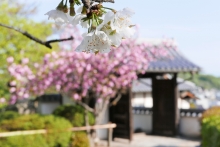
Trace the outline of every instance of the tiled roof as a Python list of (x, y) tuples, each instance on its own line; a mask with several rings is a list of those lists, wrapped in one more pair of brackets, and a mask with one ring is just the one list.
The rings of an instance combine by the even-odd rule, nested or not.
[[(150, 78), (141, 78), (141, 79), (133, 81), (132, 86), (132, 92), (151, 92), (152, 90), (152, 86), (151, 88), (152, 83)], [(177, 82), (181, 84), (178, 84), (178, 90), (181, 91), (192, 91), (197, 90), (198, 87), (192, 82), (188, 81), (183, 82), (183, 79), (179, 78), (177, 78)]]
[(173, 49), (169, 49), (168, 52), (169, 56), (168, 54), (167, 58), (159, 59), (155, 61), (151, 62), (148, 68), (147, 72), (197, 72), (201, 70), (201, 68), (193, 63), (187, 59), (181, 54), (179, 50)]
[(149, 39), (141, 38), (137, 40), (137, 44), (141, 44), (142, 43), (146, 44), (151, 48), (157, 49), (161, 49), (162, 48), (166, 50), (167, 54), (165, 57), (161, 57), (156, 59), (156, 60), (151, 62), (147, 71), (148, 72), (197, 72), (201, 70), (201, 68), (183, 56), (181, 52), (177, 49), (177, 44), (174, 40), (170, 39)]

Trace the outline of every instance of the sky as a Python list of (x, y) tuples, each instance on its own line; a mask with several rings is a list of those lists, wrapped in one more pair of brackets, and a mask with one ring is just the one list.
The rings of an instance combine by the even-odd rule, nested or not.
[[(181, 52), (190, 60), (202, 68), (202, 73), (215, 75), (220, 77), (220, 7), (220, 0), (214, 0), (210, 1), (206, 0), (142, 0), (134, 1), (136, 0), (115, 0), (115, 4), (104, 4), (104, 6), (113, 8), (117, 10), (120, 10), (126, 7), (128, 7), (134, 10), (135, 14), (132, 19), (132, 21), (140, 26), (140, 38), (153, 38), (157, 39), (164, 38), (173, 38), (178, 43), (178, 47)], [(27, 2), (34, 3), (38, 4), (38, 12), (36, 16), (32, 18), (37, 21), (46, 20), (48, 18), (44, 14), (49, 11), (56, 8), (60, 0), (31, 0)]]

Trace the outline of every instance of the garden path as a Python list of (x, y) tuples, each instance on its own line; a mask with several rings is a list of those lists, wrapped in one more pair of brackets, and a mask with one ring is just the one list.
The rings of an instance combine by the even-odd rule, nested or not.
[[(134, 134), (133, 142), (132, 140), (129, 144), (129, 141), (127, 140), (119, 139), (115, 139), (112, 143), (111, 147), (200, 147), (201, 142), (199, 141), (201, 140), (192, 140), (186, 139), (179, 137), (168, 137), (158, 136), (146, 135), (143, 133), (136, 133), (138, 134)], [(105, 147), (107, 146), (107, 142), (105, 141), (101, 141), (98, 146), (99, 147)]]

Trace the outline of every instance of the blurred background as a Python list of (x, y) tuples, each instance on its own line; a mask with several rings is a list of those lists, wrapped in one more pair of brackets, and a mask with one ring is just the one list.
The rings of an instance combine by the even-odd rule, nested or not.
[[(218, 56), (220, 52), (219, 35), (220, 29), (219, 27), (220, 23), (220, 19), (218, 19), (220, 12), (218, 6), (220, 2), (216, 0), (209, 2), (205, 0), (198, 0), (192, 1), (188, 0), (179, 2), (174, 0), (160, 1), (153, 1), (147, 0), (143, 2), (126, 1), (126, 3), (122, 0), (118, 0), (113, 4), (105, 4), (105, 6), (115, 8), (113, 9), (120, 10), (126, 7), (131, 8), (136, 14), (132, 17), (132, 21), (140, 27), (140, 38), (173, 38), (177, 41), (179, 49), (192, 61), (203, 68), (203, 73), (212, 75), (216, 76), (220, 76), (220, 72), (217, 67), (220, 63)], [(36, 21), (40, 21), (47, 20), (47, 18), (44, 14), (50, 10), (55, 9), (60, 0), (49, 0), (45, 1), (41, 0), (32, 0), (27, 3), (34, 3), (37, 7), (37, 11), (36, 15), (30, 18)], [(25, 1), (23, 0), (19, 0), (20, 2)]]
[[(126, 126), (127, 128), (119, 127), (113, 130), (113, 138), (117, 138), (113, 146), (129, 146), (134, 147), (140, 145), (144, 147), (153, 146), (178, 146), (181, 144), (189, 146), (200, 146), (202, 142), (202, 145), (209, 147), (210, 143), (214, 146), (220, 146), (216, 141), (220, 139), (220, 132), (218, 128), (220, 125), (220, 61), (219, 57), (220, 53), (220, 8), (219, 10), (220, 1), (214, 0), (211, 2), (204, 0), (190, 0), (178, 1), (174, 0), (158, 1), (153, 1), (147, 0), (139, 2), (133, 1), (115, 0), (114, 4), (104, 4), (105, 6), (119, 10), (129, 6), (135, 13), (131, 20), (138, 27), (138, 41), (143, 42), (160, 43), (164, 40), (172, 40), (177, 45), (178, 51), (175, 55), (180, 66), (174, 68), (188, 68), (187, 63), (195, 65), (196, 72), (191, 71), (187, 72), (178, 71), (178, 74), (166, 72), (161, 64), (172, 68), (175, 63), (163, 61), (154, 64), (149, 70), (149, 72), (155, 73), (159, 65), (161, 74), (152, 75), (148, 73), (145, 76), (133, 81), (131, 89), (131, 95), (125, 97), (128, 99), (122, 99), (120, 103), (126, 103), (125, 107), (119, 103), (119, 106), (112, 109), (108, 109), (103, 120), (103, 124), (108, 123), (110, 121), (119, 126)], [(84, 113), (84, 109), (78, 106), (74, 107), (62, 106), (66, 104), (73, 104), (67, 98), (56, 93), (49, 95), (36, 97), (19, 101), (13, 101), (13, 105), (9, 104), (13, 87), (10, 82), (12, 79), (6, 71), (9, 65), (7, 60), (12, 56), (16, 63), (20, 63), (24, 57), (30, 58), (32, 63), (41, 61), (43, 56), (51, 51), (44, 47), (33, 42), (29, 42), (25, 41), (24, 36), (17, 34), (13, 31), (8, 32), (7, 29), (0, 27), (0, 106), (1, 110), (0, 117), (0, 132), (24, 130), (34, 130), (47, 128), (47, 122), (51, 128), (55, 130), (60, 130), (60, 123), (67, 127), (84, 126), (85, 124), (83, 117)], [(28, 30), (33, 34), (43, 40), (54, 39), (59, 36), (60, 30), (53, 27), (53, 20), (48, 20), (45, 13), (56, 8), (60, 0), (18, 0), (16, 3), (12, 0), (4, 0), (0, 2), (0, 23), (8, 24), (23, 29)], [(89, 146), (88, 141), (82, 146), (80, 138), (86, 138), (85, 132), (80, 132), (73, 135), (69, 134), (65, 134), (67, 139), (55, 135), (45, 140), (38, 136), (38, 142), (43, 139), (41, 146), (53, 142), (49, 145), (52, 147), (64, 146), (85, 147)], [(12, 146), (18, 141), (22, 147), (26, 142), (23, 138), (2, 139), (0, 134), (0, 147), (9, 144)], [(159, 79), (172, 82), (173, 79), (177, 85), (175, 89), (171, 83), (165, 83), (164, 86), (153, 87)], [(98, 137), (103, 140), (108, 138), (107, 131), (98, 131)], [(41, 116), (24, 116), (24, 114), (34, 114), (47, 115), (54, 114), (46, 118), (41, 118)], [(53, 124), (56, 116), (66, 117), (70, 121), (58, 120)], [(89, 124), (94, 126), (94, 117), (89, 113)], [(130, 144), (124, 142), (120, 140), (122, 138), (133, 140)], [(59, 44), (54, 44), (53, 51), (59, 51)], [(71, 112), (75, 119), (69, 119), (68, 112)], [(175, 92), (174, 96), (167, 95), (168, 91)], [(164, 100), (163, 97), (172, 97), (172, 100)], [(37, 119), (41, 120), (39, 124), (34, 122)], [(27, 138), (33, 141), (36, 136)], [(104, 140), (100, 145), (107, 145)], [(166, 119), (174, 120), (168, 123)], [(24, 124), (29, 121), (32, 125)], [(12, 125), (20, 121), (19, 125)], [(71, 137), (72, 144), (68, 143)], [(168, 106), (176, 108), (171, 110)], [(120, 111), (120, 107), (125, 109)], [(130, 130), (127, 134), (125, 130)], [(122, 137), (123, 132), (126, 137)], [(82, 29), (79, 29), (81, 35)], [(161, 95), (155, 94), (155, 91)], [(140, 144), (139, 140), (143, 140)]]

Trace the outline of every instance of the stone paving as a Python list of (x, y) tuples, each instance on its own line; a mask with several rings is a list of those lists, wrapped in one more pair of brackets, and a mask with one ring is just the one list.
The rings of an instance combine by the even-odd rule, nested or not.
[[(132, 140), (129, 144), (129, 142), (128, 140), (118, 139), (116, 139), (112, 142), (111, 147), (200, 147), (200, 140), (190, 140), (177, 137), (176, 138), (168, 137), (157, 136), (147, 135), (143, 133), (136, 133), (138, 134), (134, 134), (133, 142)], [(107, 145), (106, 141), (101, 141), (98, 146), (99, 147), (106, 147)]]

